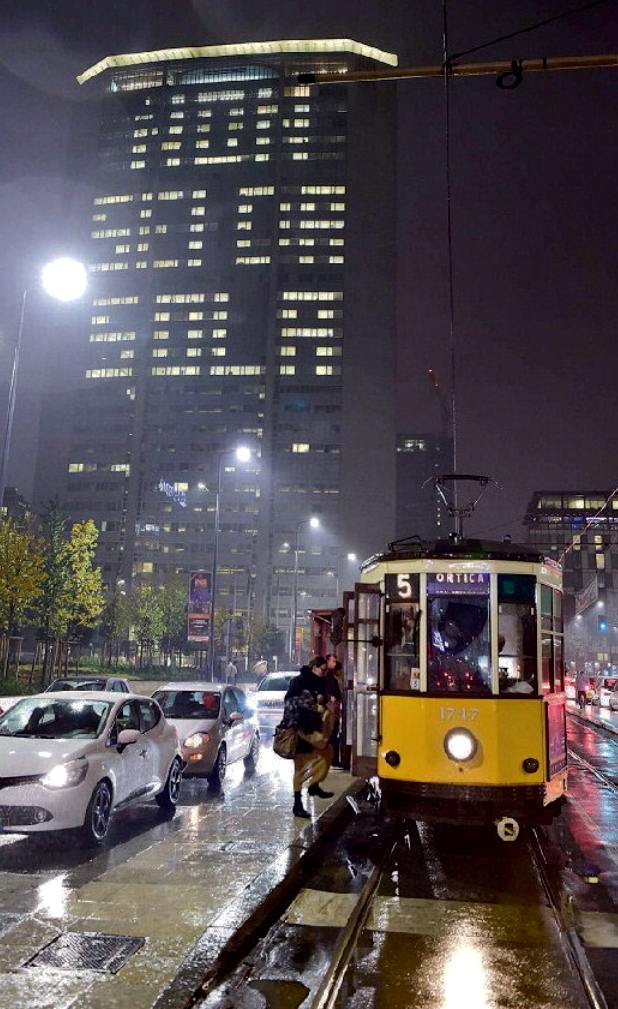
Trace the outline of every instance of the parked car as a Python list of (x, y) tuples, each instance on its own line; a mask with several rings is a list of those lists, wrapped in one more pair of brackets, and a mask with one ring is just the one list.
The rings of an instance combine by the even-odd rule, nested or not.
[(55, 680), (46, 688), (45, 692), (76, 691), (99, 691), (119, 693), (131, 693), (131, 687), (127, 680), (113, 676), (109, 677), (92, 675), (62, 677)]
[[(612, 696), (618, 688), (618, 678), (614, 677), (604, 677), (601, 681), (597, 691), (595, 691), (595, 696), (593, 703), (605, 708), (609, 709)], [(618, 699), (618, 692), (615, 697)]]
[(282, 671), (268, 674), (260, 681), (252, 698), (254, 705), (257, 724), (262, 733), (273, 733), (275, 728), (280, 722), (283, 716), (284, 704), (284, 699), (292, 679), (299, 673), (292, 671)]
[(113, 812), (153, 797), (162, 808), (174, 809), (179, 796), (183, 764), (175, 729), (168, 723), (157, 704), (149, 698), (99, 691), (64, 691), (57, 693), (45, 693), (21, 699), (0, 718), (0, 825), (4, 831), (29, 833), (80, 827), (87, 842), (100, 843), (107, 836)]
[(153, 696), (162, 708), (165, 716), (177, 731), (185, 764), (185, 777), (205, 777), (213, 788), (219, 788), (224, 779), (228, 763), (243, 759), (247, 768), (254, 768), (259, 757), (260, 739), (259, 732), (243, 690), (237, 687), (197, 681), (169, 683), (156, 690)]

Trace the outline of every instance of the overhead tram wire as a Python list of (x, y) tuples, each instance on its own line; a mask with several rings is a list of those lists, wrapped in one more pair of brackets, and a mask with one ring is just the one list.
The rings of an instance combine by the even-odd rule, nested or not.
[[(457, 443), (456, 377), (456, 350), (454, 296), (452, 217), (451, 153), (450, 136), (450, 62), (448, 54), (448, 23), (447, 0), (443, 0), (442, 6), (443, 20), (443, 76), (444, 98), (445, 154), (446, 211), (447, 223), (448, 298), (449, 302), (449, 331), (451, 390), (451, 420), (453, 449), (452, 453), (453, 463), (453, 472), (457, 473), (458, 448)], [(456, 482), (454, 488), (454, 506), (458, 506), (458, 492)]]
[(465, 56), (470, 55), (503, 42), (533, 31), (559, 21), (576, 14), (582, 13), (610, 2), (610, 0), (590, 0), (590, 2), (578, 7), (567, 10), (562, 13), (532, 24), (513, 32), (498, 37), (461, 52), (451, 54), (450, 59), (451, 63)]
[(575, 535), (580, 536), (587, 532), (589, 528), (593, 525), (606, 509), (609, 503), (615, 498), (618, 493), (618, 487), (617, 485), (607, 498), (602, 506), (580, 531), (576, 533), (560, 555), (559, 561), (562, 562), (563, 558), (572, 550), (575, 543)]

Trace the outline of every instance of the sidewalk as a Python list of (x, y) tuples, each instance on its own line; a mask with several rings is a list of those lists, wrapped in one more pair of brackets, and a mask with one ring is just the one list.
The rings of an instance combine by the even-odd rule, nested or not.
[[(129, 845), (123, 858), (121, 844), (96, 856), (96, 868), (87, 882), (79, 873), (62, 872), (39, 887), (34, 909), (15, 914), (18, 902), (14, 900), (18, 873), (4, 871), (0, 857), (0, 956), (0, 1009), (149, 1009), (156, 1003), (170, 1007), (182, 1006), (219, 954), (228, 946), (239, 929), (256, 926), (273, 892), (284, 886), (328, 825), (347, 804), (342, 797), (355, 780), (343, 771), (330, 772), (328, 785), (336, 795), (331, 801), (311, 800), (313, 822), (301, 821), (291, 815), (291, 766), (264, 748), (256, 774), (247, 778), (241, 768), (231, 767), (221, 796), (211, 796), (200, 782), (184, 782), (182, 804), (164, 836), (136, 853)], [(73, 942), (86, 948), (100, 934), (143, 939), (143, 944), (115, 974), (88, 969), (24, 966), (32, 957), (58, 937), (78, 934)]]
[(566, 707), (567, 713), (583, 722), (587, 722), (600, 727), (615, 735), (618, 735), (618, 712), (604, 708), (588, 705), (582, 711), (574, 701), (567, 700)]

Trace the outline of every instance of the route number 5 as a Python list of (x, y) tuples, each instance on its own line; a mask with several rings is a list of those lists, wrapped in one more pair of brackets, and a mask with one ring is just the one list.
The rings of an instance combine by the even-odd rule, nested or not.
[(411, 599), (413, 592), (411, 582), (410, 584), (411, 575), (407, 574), (397, 574), (397, 594), (400, 599)]

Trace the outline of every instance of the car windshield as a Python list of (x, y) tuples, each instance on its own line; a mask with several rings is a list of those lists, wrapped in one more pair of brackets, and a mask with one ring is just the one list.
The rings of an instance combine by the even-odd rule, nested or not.
[(289, 688), (293, 675), (272, 675), (264, 678), (258, 686), (258, 691), (267, 691), (286, 692)]
[(190, 690), (158, 690), (153, 696), (161, 707), (166, 717), (171, 718), (193, 720), (206, 719), (214, 719), (218, 717), (220, 706), (220, 694), (214, 691)]
[(49, 739), (70, 739), (74, 738), (95, 739), (101, 734), (106, 724), (111, 706), (109, 702), (48, 699), (37, 697), (23, 699), (7, 711), (0, 719), (0, 735)]
[(89, 679), (79, 680), (59, 679), (52, 682), (45, 692), (78, 691), (88, 691), (105, 690), (107, 681), (103, 679)]

